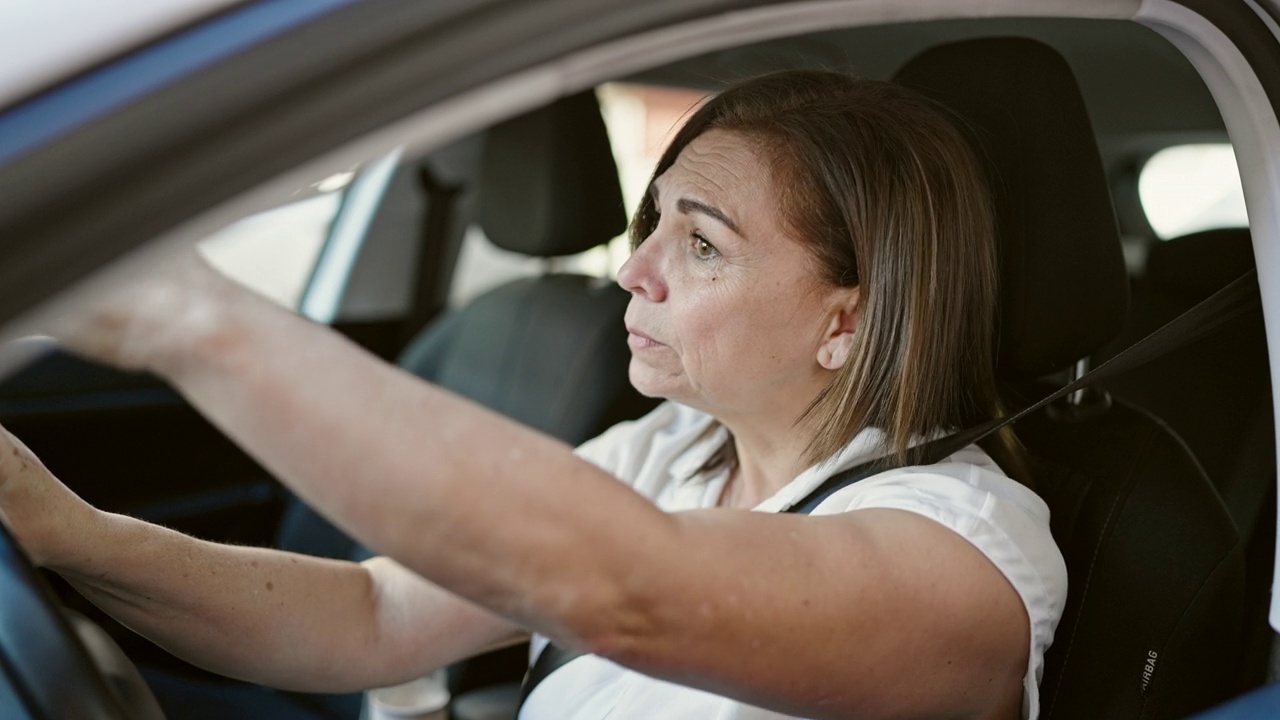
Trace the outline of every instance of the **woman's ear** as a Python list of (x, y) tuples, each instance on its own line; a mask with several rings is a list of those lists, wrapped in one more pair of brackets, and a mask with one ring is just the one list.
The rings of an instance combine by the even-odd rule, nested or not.
[(837, 301), (832, 309), (832, 314), (817, 353), (817, 362), (825, 369), (836, 370), (842, 367), (848, 360), (852, 351), (854, 334), (857, 327), (860, 308), (858, 287), (840, 289)]

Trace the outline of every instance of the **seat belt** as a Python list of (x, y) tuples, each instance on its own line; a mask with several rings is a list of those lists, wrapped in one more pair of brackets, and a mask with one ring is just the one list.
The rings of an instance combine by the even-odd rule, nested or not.
[[(867, 477), (900, 467), (935, 464), (1007, 426), (1074, 392), (1124, 373), (1183, 346), (1210, 336), (1220, 328), (1245, 314), (1261, 303), (1256, 270), (1250, 270), (1201, 302), (1070, 383), (1016, 412), (908, 449), (905, 463), (882, 457), (858, 465), (833, 475), (804, 497), (777, 512), (808, 515), (834, 493)], [(522, 707), (532, 690), (554, 671), (585, 653), (548, 644), (541, 652), (522, 683), (518, 709)]]
[(516, 717), (518, 719), (518, 712), (524, 705), (530, 693), (548, 676), (571, 661), (586, 654), (580, 651), (566, 649), (549, 642), (539, 654), (534, 664), (527, 673), (521, 684)]

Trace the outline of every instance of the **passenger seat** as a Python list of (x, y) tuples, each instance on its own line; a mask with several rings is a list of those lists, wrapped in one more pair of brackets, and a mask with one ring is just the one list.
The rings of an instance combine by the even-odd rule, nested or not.
[[(629, 351), (623, 317), (630, 296), (611, 280), (577, 274), (551, 272), (502, 284), (432, 322), (409, 342), (397, 361), (401, 368), (575, 446), (616, 423), (642, 414), (655, 404), (634, 391), (628, 380)], [(507, 251), (548, 259), (577, 254), (601, 245), (625, 231), (627, 222), (616, 165), (595, 94), (589, 90), (491, 128), (485, 136), (476, 221), (493, 244)], [(450, 672), (450, 689), (462, 704), (451, 713), (454, 720), (480, 720), (481, 715), (468, 714), (467, 705), (504, 706), (527, 666), (527, 646), (506, 649), (456, 666)], [(291, 551), (362, 558), (366, 553), (310, 509), (296, 501), (288, 510), (276, 545)], [(506, 683), (507, 689), (468, 700), (467, 692)]]

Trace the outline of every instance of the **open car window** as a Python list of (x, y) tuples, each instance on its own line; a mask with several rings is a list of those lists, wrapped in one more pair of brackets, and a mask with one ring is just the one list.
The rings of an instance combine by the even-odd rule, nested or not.
[(228, 276), (289, 309), (297, 310), (340, 206), (343, 194), (340, 190), (331, 189), (314, 196), (245, 218), (198, 243), (199, 249), (212, 265)]

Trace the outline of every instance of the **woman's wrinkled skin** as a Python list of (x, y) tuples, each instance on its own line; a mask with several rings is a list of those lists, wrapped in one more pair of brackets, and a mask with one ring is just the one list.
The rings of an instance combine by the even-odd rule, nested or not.
[(695, 139), (652, 187), (662, 216), (656, 228), (619, 271), (618, 283), (634, 295), (626, 316), (633, 352), (630, 380), (642, 392), (683, 402), (730, 422), (736, 416), (763, 416), (765, 407), (791, 421), (829, 378), (827, 371), (839, 367), (847, 356), (856, 313), (857, 290), (832, 286), (820, 280), (809, 252), (784, 229), (769, 175), (760, 171), (765, 165), (743, 136), (715, 129)]
[(656, 227), (619, 271), (618, 283), (633, 295), (625, 317), (632, 354), (629, 379), (640, 392), (681, 402), (715, 416), (740, 439), (735, 493), (748, 507), (778, 490), (766, 477), (793, 477), (804, 469), (803, 456), (811, 431), (796, 423), (814, 396), (830, 381), (830, 373), (847, 361), (857, 317), (858, 289), (838, 287), (820, 280), (814, 260), (802, 244), (787, 235), (767, 166), (743, 135), (714, 129), (696, 138), (651, 186), (661, 216)]

